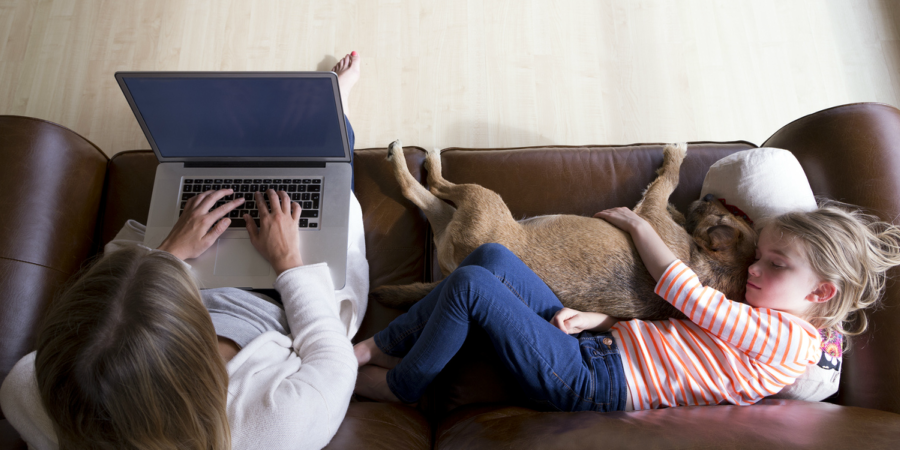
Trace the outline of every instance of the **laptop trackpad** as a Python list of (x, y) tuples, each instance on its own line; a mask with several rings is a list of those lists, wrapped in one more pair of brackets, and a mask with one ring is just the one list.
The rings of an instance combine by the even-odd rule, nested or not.
[(217, 243), (217, 249), (214, 273), (217, 276), (265, 276), (270, 274), (272, 270), (271, 266), (256, 250), (249, 239), (219, 239)]

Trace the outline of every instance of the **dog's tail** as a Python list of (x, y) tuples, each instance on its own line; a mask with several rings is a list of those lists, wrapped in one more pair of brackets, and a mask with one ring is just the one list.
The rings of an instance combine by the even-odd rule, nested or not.
[(423, 298), (435, 288), (439, 282), (431, 283), (415, 283), (407, 285), (391, 285), (381, 286), (372, 290), (369, 294), (370, 301), (374, 300), (385, 306), (396, 309), (408, 310), (410, 307)]

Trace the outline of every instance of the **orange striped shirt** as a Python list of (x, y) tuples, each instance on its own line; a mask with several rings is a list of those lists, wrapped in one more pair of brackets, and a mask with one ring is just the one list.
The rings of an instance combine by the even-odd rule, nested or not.
[(807, 365), (816, 363), (821, 357), (820, 335), (811, 324), (791, 314), (764, 308), (756, 308), (726, 299), (722, 293), (701, 284), (695, 273), (682, 262), (677, 260), (666, 269), (654, 291), (687, 315), (690, 320), (641, 321), (637, 320), (618, 322), (610, 330), (618, 342), (628, 386), (635, 410), (676, 406), (717, 404), (724, 402), (740, 405), (749, 405), (778, 392), (806, 370)]

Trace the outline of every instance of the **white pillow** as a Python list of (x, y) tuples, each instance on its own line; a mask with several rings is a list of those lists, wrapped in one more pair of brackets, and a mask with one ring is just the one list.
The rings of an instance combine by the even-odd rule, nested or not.
[(816, 209), (817, 205), (804, 171), (791, 152), (781, 149), (765, 147), (738, 152), (721, 159), (711, 166), (705, 178), (701, 191), (701, 198), (711, 194), (747, 215), (752, 222), (768, 216), (773, 216), (795, 210), (808, 211)]
[[(737, 216), (744, 216), (751, 223), (765, 217), (770, 217), (793, 211), (812, 211), (818, 207), (804, 171), (793, 154), (786, 150), (774, 148), (758, 148), (735, 153), (718, 161), (711, 166), (702, 186), (701, 199), (711, 193)], [(820, 401), (834, 394), (838, 389), (841, 368), (840, 337), (836, 336), (832, 339), (823, 339), (823, 355), (818, 364), (809, 366), (803, 374), (773, 397), (811, 401)]]

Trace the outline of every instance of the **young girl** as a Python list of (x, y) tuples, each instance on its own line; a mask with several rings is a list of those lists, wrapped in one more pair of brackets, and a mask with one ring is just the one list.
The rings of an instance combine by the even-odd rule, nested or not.
[(827, 204), (812, 213), (789, 213), (766, 222), (760, 232), (755, 262), (750, 266), (745, 304), (729, 301), (721, 293), (700, 284), (695, 274), (670, 251), (649, 223), (627, 208), (612, 209), (596, 214), (630, 234), (649, 273), (657, 280), (656, 292), (686, 314), (690, 320), (616, 322), (605, 315), (566, 309), (544, 283), (513, 254), (499, 245), (490, 244), (477, 249), (438, 287), (382, 331), (354, 348), (361, 367), (355, 392), (377, 400), (415, 402), (462, 344), (470, 326), (480, 326), (487, 332), (496, 351), (533, 401), (564, 411), (608, 411), (728, 403), (747, 406), (778, 392), (821, 358), (820, 328), (855, 335), (867, 328), (863, 309), (876, 303), (883, 290), (885, 270), (900, 263), (900, 229), (860, 213)]

